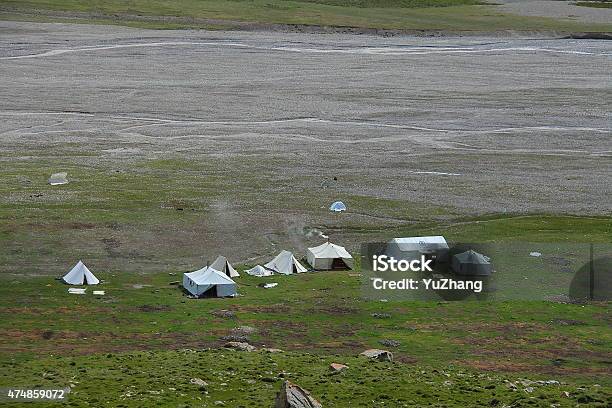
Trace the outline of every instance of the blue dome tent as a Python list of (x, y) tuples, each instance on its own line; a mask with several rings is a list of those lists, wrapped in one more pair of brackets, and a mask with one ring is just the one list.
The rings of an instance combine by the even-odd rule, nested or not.
[(348, 210), (347, 209), (346, 205), (343, 202), (339, 201), (335, 201), (330, 207), (330, 211), (336, 212), (340, 212)]

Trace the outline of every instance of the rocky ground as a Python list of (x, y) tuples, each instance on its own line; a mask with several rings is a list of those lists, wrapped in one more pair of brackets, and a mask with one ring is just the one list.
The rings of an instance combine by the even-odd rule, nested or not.
[[(408, 37), (388, 39), (368, 36), (189, 31), (159, 31), (100, 26), (2, 22), (0, 26), (0, 146), (3, 169), (0, 199), (13, 251), (31, 251), (33, 235), (38, 249), (50, 242), (67, 247), (100, 240), (99, 249), (115, 256), (125, 242), (139, 242), (123, 255), (131, 259), (152, 248), (151, 239), (159, 238), (159, 250), (170, 244), (186, 249), (196, 235), (204, 250), (221, 251), (235, 244), (235, 253), (254, 255), (276, 243), (294, 244), (294, 235), (314, 234), (324, 226), (347, 245), (360, 242), (350, 233), (364, 229), (383, 229), (424, 219), (444, 219), (488, 213), (564, 213), (598, 215), (610, 214), (611, 156), (609, 100), (610, 43), (592, 40), (457, 38), (429, 39)], [(349, 212), (333, 219), (326, 208), (337, 198), (347, 203)], [(68, 171), (69, 185), (48, 187), (47, 177), (61, 171)], [(43, 231), (35, 226), (51, 222)]]

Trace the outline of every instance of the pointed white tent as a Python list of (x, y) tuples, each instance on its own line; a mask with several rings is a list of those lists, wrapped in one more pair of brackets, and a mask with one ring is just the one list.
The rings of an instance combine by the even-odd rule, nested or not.
[(327, 242), (319, 246), (307, 249), (307, 259), (310, 265), (315, 269), (319, 270), (342, 269), (352, 268), (353, 263), (353, 259), (349, 252), (344, 247)]
[(210, 267), (223, 273), (224, 273), (231, 278), (240, 276), (239, 274), (228, 261), (226, 257), (219, 255), (216, 259), (210, 266)]
[(332, 203), (330, 207), (330, 211), (335, 212), (339, 212), (346, 211), (347, 209), (346, 205), (341, 201), (337, 201), (333, 203)]
[(185, 273), (183, 279), (183, 287), (193, 295), (199, 297), (222, 297), (233, 296), (237, 294), (236, 283), (229, 277), (225, 274), (211, 267), (205, 267), (201, 269), (190, 273)]
[(273, 272), (272, 271), (267, 269), (260, 265), (256, 265), (256, 266), (250, 269), (245, 271), (247, 274), (254, 276), (262, 277), (267, 276), (272, 276)]
[(79, 261), (67, 274), (62, 277), (62, 280), (66, 283), (70, 285), (94, 285), (99, 284), (99, 280), (93, 274), (85, 265), (82, 261)]
[(272, 260), (264, 265), (264, 267), (277, 273), (285, 274), (289, 274), (306, 272), (307, 270), (294, 256), (290, 251), (283, 250)]

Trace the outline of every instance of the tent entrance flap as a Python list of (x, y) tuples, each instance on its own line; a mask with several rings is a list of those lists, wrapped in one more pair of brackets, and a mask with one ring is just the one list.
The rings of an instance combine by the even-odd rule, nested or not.
[(348, 265), (346, 264), (342, 258), (334, 258), (331, 265), (331, 269), (336, 270), (341, 270), (350, 269)]
[(218, 285), (213, 285), (213, 286), (201, 294), (199, 297), (203, 298), (207, 298), (218, 297), (217, 286)]

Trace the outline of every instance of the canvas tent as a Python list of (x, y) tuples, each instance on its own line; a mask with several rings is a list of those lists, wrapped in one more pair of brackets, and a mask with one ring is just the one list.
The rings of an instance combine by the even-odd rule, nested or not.
[(330, 207), (330, 211), (336, 212), (340, 212), (348, 210), (347, 209), (346, 205), (343, 202), (339, 201), (335, 201)]
[(210, 266), (210, 267), (223, 273), (224, 273), (231, 278), (237, 277), (241, 276), (239, 274), (228, 261), (226, 257), (219, 255), (216, 259)]
[(260, 265), (256, 265), (256, 266), (250, 269), (245, 271), (249, 275), (261, 277), (266, 276), (272, 276), (273, 274), (272, 270), (267, 269)]
[(307, 259), (309, 264), (315, 269), (320, 270), (343, 269), (352, 268), (353, 263), (353, 259), (349, 252), (344, 247), (327, 242), (314, 248), (308, 248), (307, 253)]
[(94, 285), (99, 284), (100, 281), (93, 274), (85, 265), (82, 261), (78, 261), (78, 262), (67, 274), (62, 277), (62, 279), (66, 284), (73, 285)]
[(300, 273), (308, 271), (303, 265), (302, 266), (290, 251), (283, 250), (272, 260), (264, 265), (265, 268), (270, 270), (276, 273), (287, 274)]
[(388, 242), (385, 254), (391, 256), (398, 260), (409, 260), (418, 259), (423, 255), (430, 259), (434, 259), (438, 262), (444, 262), (448, 261), (449, 252), (449, 248), (448, 244), (443, 236), (425, 236), (421, 237), (411, 237), (395, 238)]
[(229, 277), (225, 274), (211, 267), (206, 267), (190, 273), (185, 273), (183, 279), (183, 287), (194, 296), (201, 297), (222, 297), (233, 296), (237, 294), (236, 283)]
[(492, 272), (492, 265), (489, 258), (473, 250), (468, 250), (468, 251), (454, 255), (452, 258), (452, 268), (455, 273), (459, 275), (476, 276), (489, 276)]

